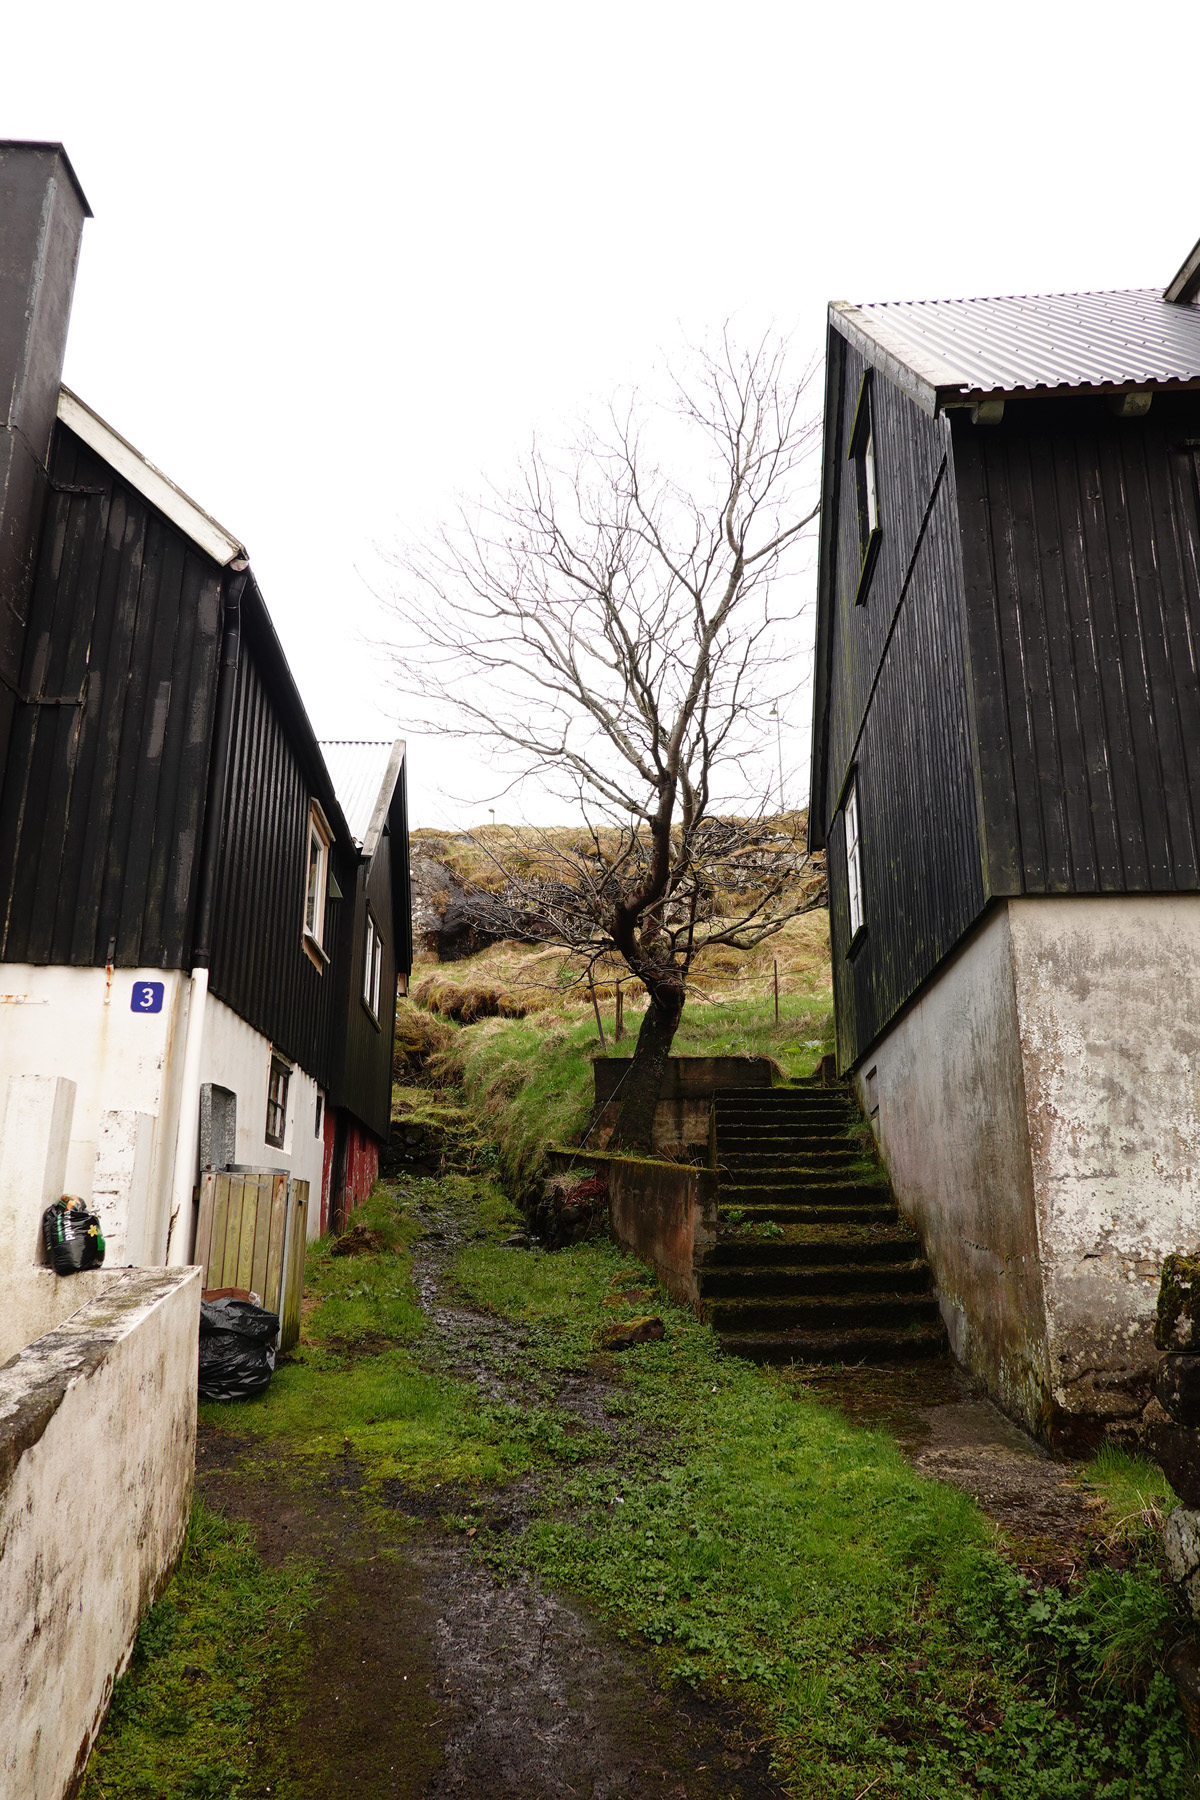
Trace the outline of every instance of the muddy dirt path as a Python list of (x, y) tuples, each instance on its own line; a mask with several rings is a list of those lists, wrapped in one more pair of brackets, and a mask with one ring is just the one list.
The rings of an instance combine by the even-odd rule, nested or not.
[[(197, 1488), (214, 1508), (253, 1525), (264, 1561), (277, 1565), (294, 1552), (316, 1557), (328, 1573), (324, 1599), (303, 1627), (307, 1650), (283, 1676), (279, 1718), (268, 1728), (259, 1775), (247, 1800), (467, 1800), (782, 1800), (760, 1732), (735, 1708), (679, 1688), (664, 1690), (653, 1664), (575, 1601), (549, 1591), (527, 1573), (501, 1579), (486, 1562), (487, 1546), (522, 1527), (538, 1498), (538, 1475), (484, 1496), (447, 1487), (423, 1493), (387, 1482), (383, 1497), (407, 1522), (400, 1542), (375, 1528), (360, 1496), (361, 1474), (351, 1457), (333, 1457), (320, 1476), (298, 1479), (294, 1460), (283, 1475), (268, 1446), (211, 1429), (202, 1433), (197, 1462)], [(605, 1412), (603, 1375), (531, 1378), (520, 1331), (452, 1304), (443, 1277), (459, 1241), (454, 1220), (431, 1217), (417, 1253), (418, 1287), (434, 1329), (424, 1360), (435, 1368), (476, 1381), (482, 1397), (547, 1403), (608, 1434), (615, 1457), (655, 1464), (655, 1445), (622, 1441), (628, 1427)]]

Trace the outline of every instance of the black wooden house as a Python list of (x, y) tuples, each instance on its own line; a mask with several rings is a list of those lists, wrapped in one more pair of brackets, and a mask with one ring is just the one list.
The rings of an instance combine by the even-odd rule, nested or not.
[(369, 1188), (388, 1129), (396, 984), (412, 963), (403, 745), (377, 753), (371, 845), (352, 831), (242, 545), (60, 383), (75, 257), (86, 206), (60, 145), (0, 144), (0, 359), (8, 466), (19, 475), (0, 486), (0, 686), (0, 1083), (36, 1072), (68, 1082), (73, 1100), (66, 1185), (100, 1207), (117, 1261), (184, 1262), (191, 1256), (200, 1165), (285, 1172), (321, 1199), (307, 1211), (309, 1235)]
[(1148, 1397), (1151, 1317), (1163, 1254), (1200, 1247), (1200, 508), (1200, 257), (1193, 255), (1170, 289), (830, 307), (809, 840), (828, 849), (838, 1064), (856, 1079), (904, 1208), (924, 1233), (954, 1345), (1012, 1411), (1047, 1432), (1091, 1429), (1096, 1420), (1134, 1425)]

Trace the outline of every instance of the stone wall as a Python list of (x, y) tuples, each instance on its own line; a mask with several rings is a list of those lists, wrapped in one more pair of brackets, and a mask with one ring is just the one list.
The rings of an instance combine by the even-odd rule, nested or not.
[(118, 1271), (105, 1291), (0, 1368), (0, 1792), (17, 1800), (60, 1800), (78, 1777), (104, 1715), (115, 1679), (129, 1658), (141, 1614), (165, 1585), (182, 1544), (190, 1508), (195, 1440), (199, 1269)]

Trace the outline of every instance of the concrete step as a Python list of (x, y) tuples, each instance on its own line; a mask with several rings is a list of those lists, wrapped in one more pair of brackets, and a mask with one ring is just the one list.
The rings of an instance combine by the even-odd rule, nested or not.
[(719, 1203), (722, 1210), (760, 1205), (831, 1203), (844, 1204), (857, 1202), (886, 1206), (890, 1217), (896, 1218), (895, 1202), (885, 1181), (874, 1182), (855, 1179), (797, 1180), (793, 1171), (783, 1171), (778, 1180), (758, 1177), (741, 1181), (719, 1184)]
[(772, 1123), (760, 1126), (748, 1125), (728, 1129), (723, 1126), (718, 1128), (717, 1139), (719, 1146), (732, 1149), (755, 1146), (784, 1148), (829, 1149), (859, 1148), (845, 1131), (821, 1128), (793, 1127), (778, 1127)]
[(881, 1203), (827, 1201), (808, 1203), (794, 1201), (749, 1205), (743, 1209), (745, 1223), (776, 1223), (781, 1225), (810, 1223), (831, 1224), (837, 1223), (892, 1224), (896, 1219), (895, 1205), (886, 1199)]
[(719, 1122), (748, 1119), (790, 1122), (820, 1121), (853, 1122), (862, 1118), (858, 1108), (847, 1105), (780, 1105), (746, 1102), (729, 1102), (718, 1100), (716, 1104), (716, 1115)]
[(922, 1257), (917, 1256), (905, 1261), (875, 1259), (871, 1261), (820, 1262), (812, 1264), (725, 1265), (705, 1268), (701, 1281), (701, 1293), (704, 1300), (749, 1299), (787, 1295), (928, 1294), (931, 1284), (930, 1270)]
[(937, 1356), (947, 1348), (946, 1334), (940, 1320), (935, 1324), (914, 1326), (910, 1329), (869, 1327), (836, 1330), (739, 1331), (720, 1335), (723, 1350), (759, 1363), (848, 1363), (902, 1360)]
[(705, 1301), (705, 1312), (719, 1334), (764, 1330), (813, 1329), (852, 1329), (882, 1326), (890, 1328), (930, 1323), (941, 1318), (937, 1301), (932, 1294), (855, 1292), (826, 1294), (797, 1294), (748, 1298), (715, 1298)]
[(719, 1160), (730, 1163), (774, 1161), (786, 1165), (793, 1162), (804, 1165), (828, 1162), (858, 1162), (868, 1160), (860, 1147), (842, 1137), (824, 1145), (792, 1140), (775, 1141), (756, 1139), (730, 1146), (718, 1134), (717, 1149)]
[(848, 1223), (784, 1225), (780, 1239), (733, 1235), (731, 1227), (713, 1248), (705, 1269), (760, 1268), (772, 1265), (791, 1267), (854, 1262), (859, 1268), (874, 1262), (893, 1263), (921, 1257), (920, 1239), (893, 1220), (885, 1223)]

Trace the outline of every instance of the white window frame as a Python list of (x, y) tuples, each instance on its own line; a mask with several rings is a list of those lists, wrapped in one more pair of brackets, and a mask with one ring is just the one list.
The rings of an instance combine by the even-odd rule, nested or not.
[[(266, 1116), (264, 1130), (264, 1140), (267, 1145), (282, 1151), (287, 1150), (291, 1078), (294, 1071), (292, 1065), (272, 1050), (269, 1063)], [(273, 1113), (278, 1119), (278, 1135), (272, 1135)], [(280, 1085), (278, 1098), (275, 1090), (277, 1080)]]
[(379, 1023), (382, 962), (382, 938), (376, 922), (369, 908), (366, 913), (362, 999), (373, 1020)]
[(850, 943), (853, 944), (864, 927), (862, 888), (861, 835), (856, 780), (851, 782), (845, 804), (845, 844), (850, 923)]
[(866, 504), (867, 539), (869, 544), (871, 535), (879, 529), (877, 487), (873, 424), (869, 417), (866, 437), (862, 454)]
[[(318, 803), (314, 799), (310, 805), (304, 884), (303, 923), (303, 942), (312, 960), (322, 969), (328, 958), (323, 942), (326, 906), (329, 886), (330, 848), (333, 834)], [(316, 852), (314, 882), (314, 848)]]

